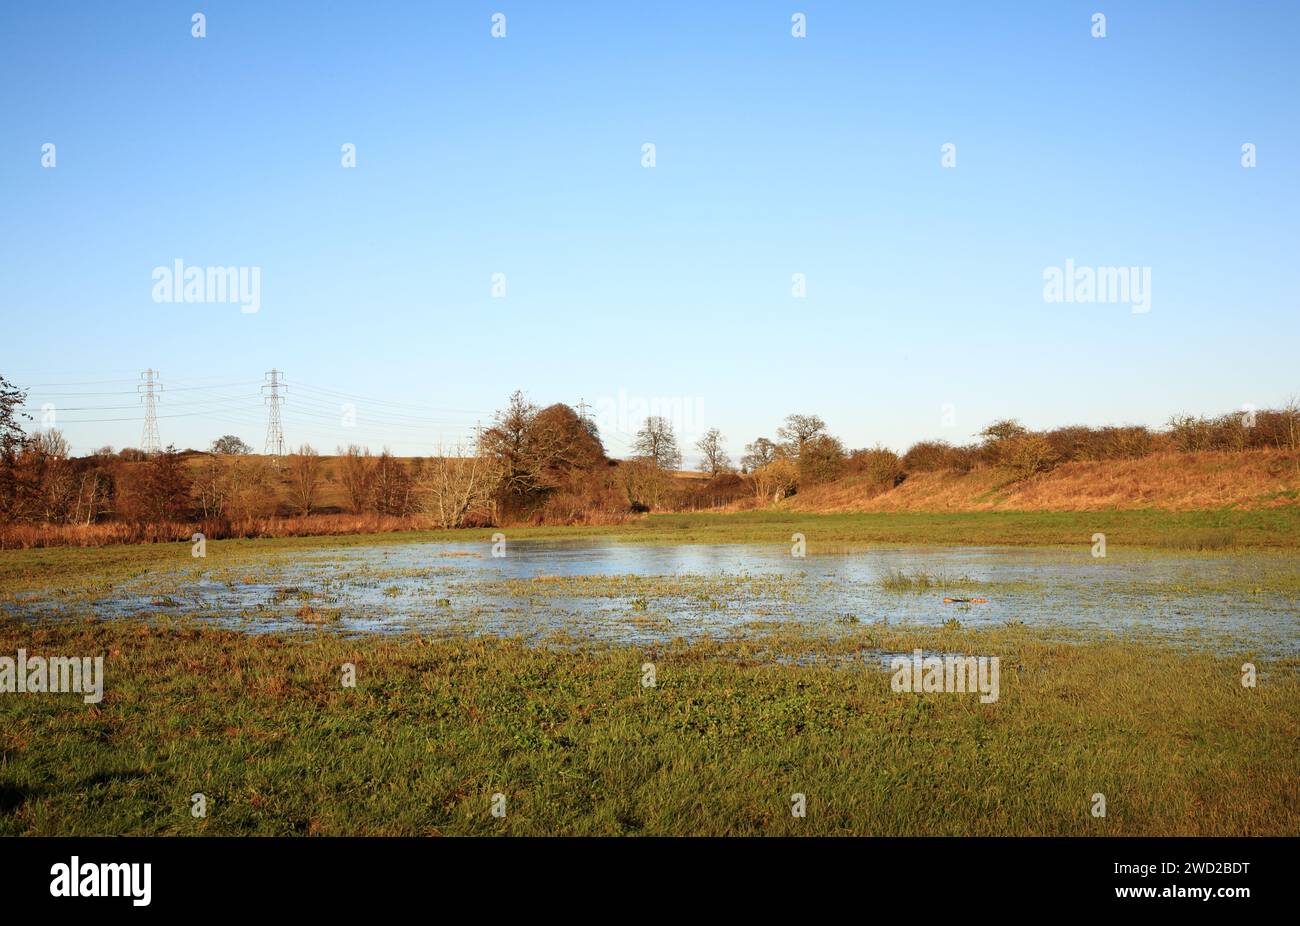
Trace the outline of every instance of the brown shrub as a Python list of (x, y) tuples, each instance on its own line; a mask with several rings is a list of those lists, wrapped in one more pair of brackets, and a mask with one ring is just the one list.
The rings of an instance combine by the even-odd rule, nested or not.
[(1000, 442), (999, 451), (999, 463), (1007, 467), (1020, 479), (1051, 470), (1059, 460), (1058, 456), (1051, 443), (1043, 434), (1027, 433), (1008, 438)]
[(870, 449), (860, 449), (852, 451), (849, 455), (846, 470), (849, 474), (864, 476), (870, 484), (882, 490), (889, 490), (903, 481), (905, 474), (901, 459), (894, 451), (880, 446)]
[(845, 470), (847, 455), (841, 442), (833, 436), (822, 434), (812, 437), (803, 443), (798, 458), (799, 485), (812, 485), (830, 482), (842, 476)]
[(736, 473), (719, 473), (708, 480), (690, 480), (681, 495), (680, 507), (695, 510), (729, 507), (751, 496), (753, 491), (749, 480)]
[(900, 464), (904, 473), (936, 472), (950, 470), (960, 472), (968, 472), (979, 463), (979, 448), (967, 446), (955, 447), (942, 440), (916, 442), (901, 458)]

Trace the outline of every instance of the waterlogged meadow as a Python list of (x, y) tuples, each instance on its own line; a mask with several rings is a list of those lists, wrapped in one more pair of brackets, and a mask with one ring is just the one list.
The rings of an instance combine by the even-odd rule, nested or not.
[[(0, 834), (1295, 834), (1300, 831), (1300, 558), (1288, 552), (1115, 550), (1096, 558), (1088, 548), (816, 546), (798, 557), (790, 544), (625, 544), (602, 538), (460, 542), (378, 539), (211, 542), (197, 558), (188, 544), (0, 553), (0, 654), (104, 655), (104, 698), (91, 706), (74, 694), (0, 694)], [(897, 686), (896, 660), (927, 657), (997, 664), (992, 693)]]
[(563, 635), (612, 644), (648, 644), (670, 640), (733, 639), (781, 628), (833, 634), (866, 624), (937, 625), (954, 620), (971, 627), (1025, 626), (1140, 639), (1164, 639), (1196, 646), (1287, 656), (1300, 654), (1300, 556), (1287, 553), (1180, 553), (1112, 550), (1097, 558), (1086, 545), (1075, 550), (991, 547), (877, 547), (794, 555), (791, 545), (716, 544), (639, 545), (600, 540), (508, 541), (496, 544), (434, 542), (335, 546), (282, 547), (251, 556), (248, 546), (211, 544), (199, 559), (182, 543), (149, 548), (153, 556), (121, 568), (81, 568), (50, 583), (48, 570), (23, 579), (10, 575), (0, 611), (12, 617), (190, 618), (251, 632), (325, 627), (340, 632), (500, 635), (535, 641)]

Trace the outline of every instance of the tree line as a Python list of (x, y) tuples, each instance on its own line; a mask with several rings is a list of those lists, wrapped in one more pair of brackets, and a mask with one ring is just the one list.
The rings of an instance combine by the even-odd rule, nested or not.
[(638, 512), (774, 503), (807, 487), (855, 476), (864, 491), (886, 491), (916, 473), (1000, 466), (1014, 478), (1029, 478), (1071, 461), (1137, 458), (1160, 452), (1239, 451), (1264, 448), (1300, 452), (1300, 405), (1212, 417), (1175, 416), (1166, 428), (1070, 426), (1035, 432), (1012, 418), (992, 423), (967, 445), (924, 439), (900, 454), (882, 446), (849, 450), (815, 414), (788, 414), (772, 437), (756, 436), (733, 463), (723, 433), (711, 427), (695, 443), (702, 478), (681, 479), (682, 453), (670, 421), (651, 415), (638, 430), (628, 460), (609, 457), (594, 422), (563, 403), (539, 407), (517, 390), (474, 442), (425, 457), (401, 458), (352, 445), (340, 448), (331, 462), (307, 444), (279, 459), (253, 455), (252, 448), (235, 435), (222, 435), (204, 452), (167, 450), (154, 454), (106, 448), (75, 458), (58, 430), (26, 432), (25, 394), (0, 376), (0, 517), (8, 521), (88, 525), (107, 520), (141, 523), (202, 522), (227, 525), (276, 516), (308, 516), (322, 512), (326, 489), (348, 513), (423, 520), (444, 528), (515, 523), (612, 523)]

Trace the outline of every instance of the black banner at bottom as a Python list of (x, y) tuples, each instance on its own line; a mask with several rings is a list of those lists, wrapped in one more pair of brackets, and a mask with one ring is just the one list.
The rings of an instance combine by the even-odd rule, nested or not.
[(679, 895), (736, 908), (810, 907), (833, 901), (893, 906), (901, 900), (918, 914), (951, 915), (953, 903), (988, 905), (1047, 902), (1070, 909), (1202, 910), (1226, 914), (1285, 903), (1295, 890), (1286, 881), (1298, 842), (1295, 838), (861, 838), (767, 839), (325, 838), (12, 838), (0, 840), (0, 879), (6, 911), (44, 907), (82, 912), (113, 909), (127, 915), (200, 909), (213, 913), (249, 911), (336, 914), (399, 902), (417, 903), (435, 898), (483, 902), (495, 909), (554, 903), (559, 895), (586, 908), (606, 894), (621, 899), (619, 908), (666, 902)]

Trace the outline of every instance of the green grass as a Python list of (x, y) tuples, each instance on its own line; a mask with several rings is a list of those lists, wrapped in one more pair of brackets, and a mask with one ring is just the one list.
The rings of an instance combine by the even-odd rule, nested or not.
[[(1108, 546), (1189, 551), (1235, 548), (1300, 548), (1300, 507), (1290, 506), (1255, 510), (1170, 511), (1157, 509), (1101, 512), (913, 512), (814, 514), (780, 510), (740, 512), (650, 515), (627, 524), (601, 527), (506, 528), (509, 539), (581, 537), (598, 536), (628, 542), (673, 543), (766, 543), (790, 545), (793, 532), (804, 533), (809, 553), (832, 551), (846, 545), (899, 544), (1051, 546), (1091, 546), (1093, 533), (1106, 533)], [(477, 541), (487, 542), (489, 531), (475, 531)]]
[[(0, 653), (106, 655), (106, 695), (93, 707), (74, 695), (0, 695), (0, 834), (1300, 834), (1300, 686), (1294, 664), (1264, 664), (1258, 689), (1242, 688), (1239, 669), (1249, 652), (1224, 658), (1116, 639), (1046, 640), (1022, 626), (985, 630), (866, 627), (846, 638), (776, 636), (746, 643), (585, 648), (559, 638), (540, 648), (495, 638), (346, 637), (324, 632), (250, 636), (181, 624), (153, 628), (129, 621), (21, 623), (0, 621)], [(1001, 656), (1001, 699), (987, 706), (971, 695), (893, 693), (886, 673), (864, 665), (861, 655), (914, 649)], [(207, 795), (208, 817), (191, 817), (190, 795)], [(807, 795), (807, 818), (790, 815), (791, 794)], [(508, 797), (504, 820), (488, 812), (496, 791)], [(357, 687), (339, 684), (345, 662), (357, 665)], [(1107, 817), (1091, 816), (1092, 794), (1106, 794)], [(645, 662), (656, 665), (657, 687), (640, 685)]]

